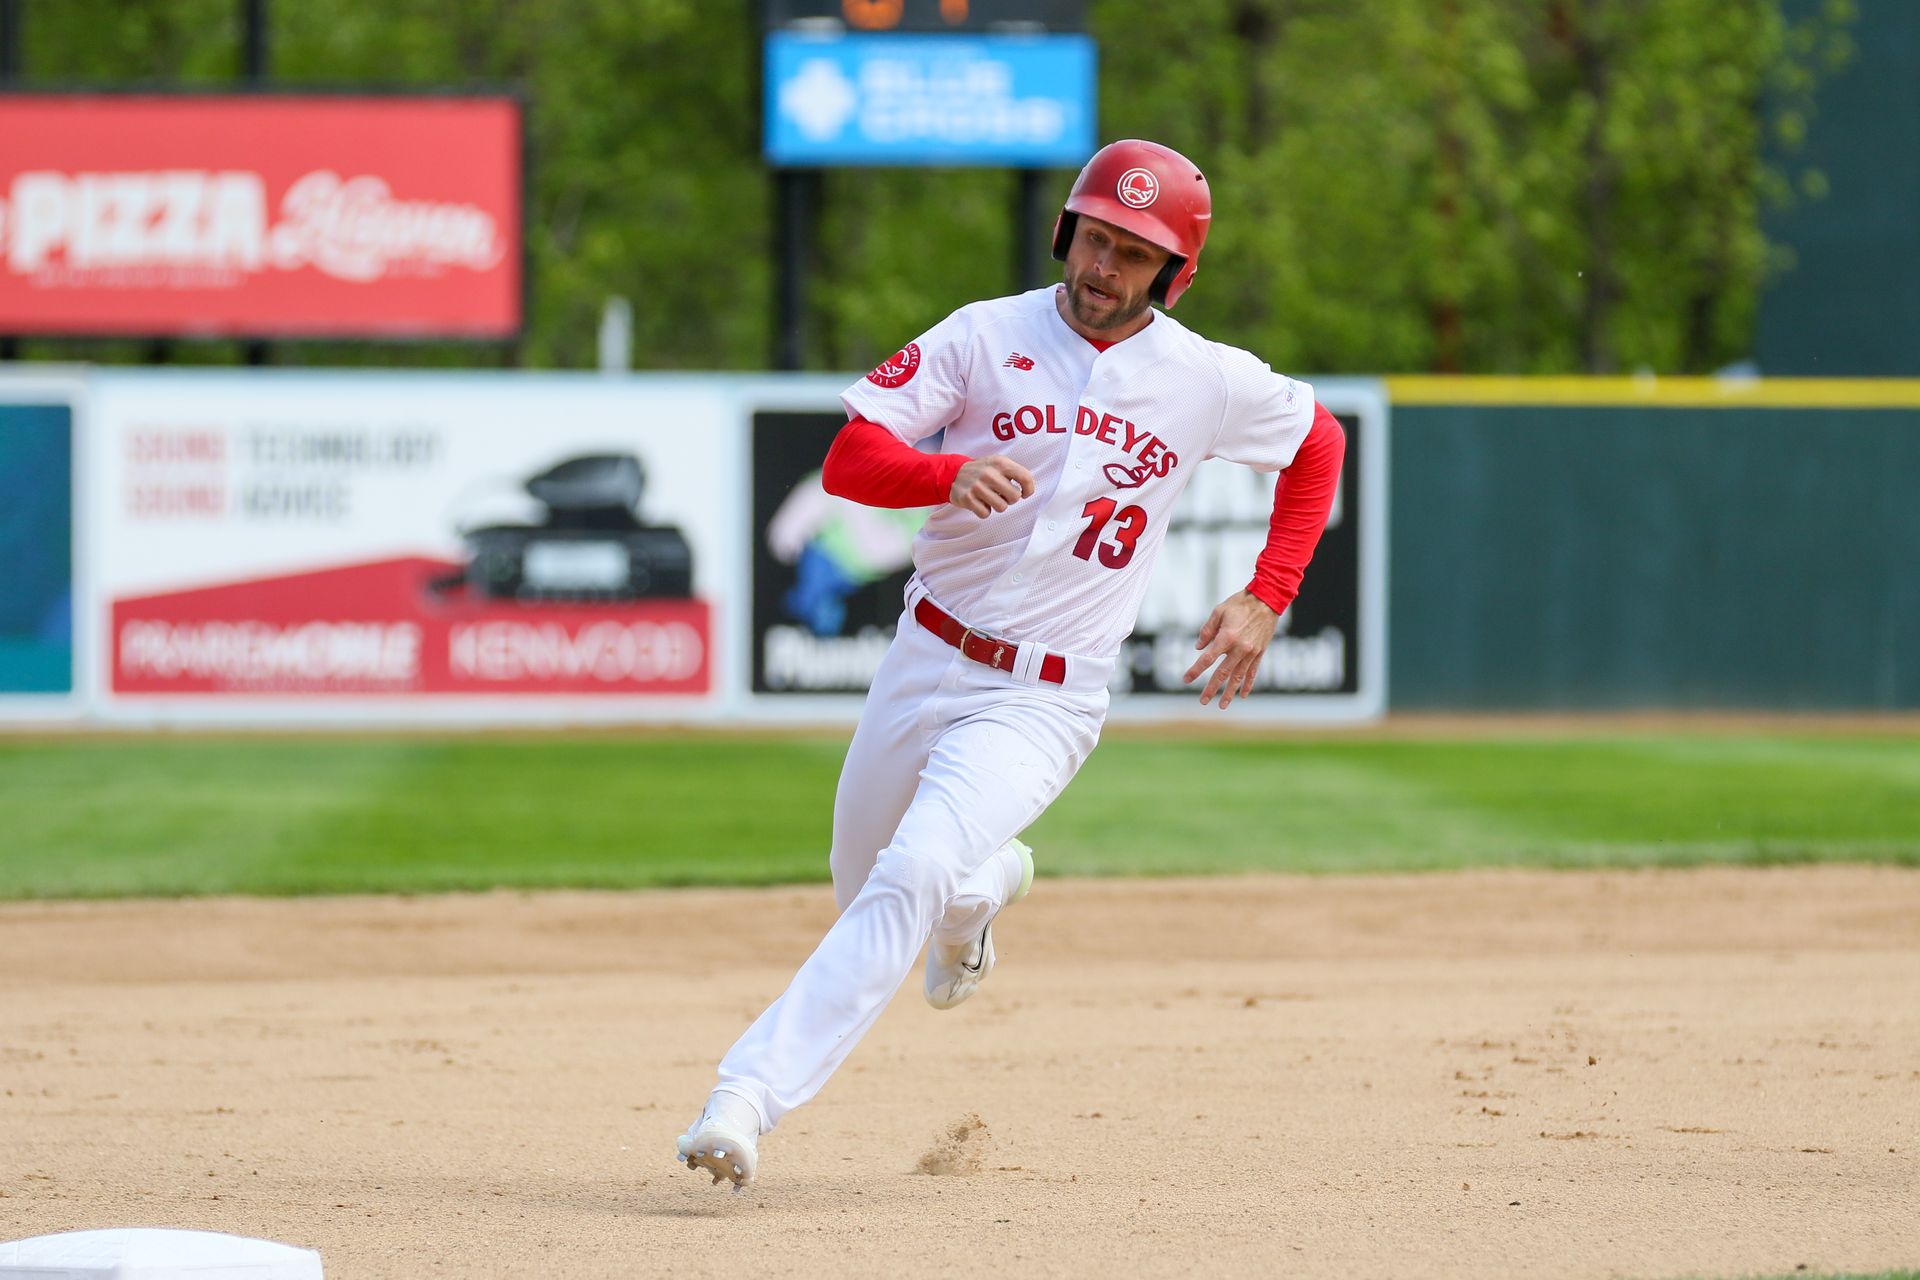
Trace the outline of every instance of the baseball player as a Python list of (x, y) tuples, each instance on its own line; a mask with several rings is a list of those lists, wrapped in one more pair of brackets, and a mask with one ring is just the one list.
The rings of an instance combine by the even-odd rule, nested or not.
[[(1200, 632), (1187, 684), (1205, 675), (1201, 704), (1250, 694), (1259, 664), (1327, 522), (1345, 449), (1342, 430), (1305, 384), (1276, 373), (1251, 353), (1205, 340), (1166, 314), (1194, 280), (1212, 212), (1204, 175), (1173, 149), (1130, 139), (1103, 147), (1078, 175), (1055, 227), (1053, 255), (1065, 263), (1063, 284), (962, 307), (842, 394), (849, 420), (829, 449), (823, 480), (829, 492), (875, 507), (938, 506), (916, 537), (905, 610), (872, 687), (838, 781), (830, 860), (839, 917), (790, 984), (722, 1059), (709, 1103), (677, 1144), (678, 1159), (740, 1188), (756, 1178), (759, 1137), (816, 1094), (881, 1012), (925, 945), (925, 997), (938, 1010), (966, 1000), (996, 965), (991, 922), (1030, 889), (1034, 861), (1018, 835), (1058, 796), (1095, 746), (1108, 704), (1108, 681), (1138, 610), (1176, 500), (1199, 461), (1213, 456), (1278, 473), (1269, 538), (1246, 588), (1218, 604)], [(945, 428), (945, 455), (918, 452), (913, 444)]]

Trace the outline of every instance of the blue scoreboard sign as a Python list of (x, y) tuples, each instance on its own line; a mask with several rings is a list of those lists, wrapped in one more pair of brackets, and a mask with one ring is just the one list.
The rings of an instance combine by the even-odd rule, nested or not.
[(774, 31), (766, 39), (765, 149), (768, 160), (780, 166), (911, 165), (1078, 167), (1095, 151), (1096, 42), (1084, 35), (819, 35)]

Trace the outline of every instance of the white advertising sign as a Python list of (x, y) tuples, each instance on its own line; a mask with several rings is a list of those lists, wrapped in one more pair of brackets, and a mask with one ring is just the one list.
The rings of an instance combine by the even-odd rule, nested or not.
[(111, 719), (436, 719), (685, 718), (712, 714), (720, 705), (728, 662), (723, 607), (739, 556), (737, 407), (720, 384), (679, 377), (606, 380), (588, 375), (247, 373), (97, 373), (91, 475), (102, 705)]

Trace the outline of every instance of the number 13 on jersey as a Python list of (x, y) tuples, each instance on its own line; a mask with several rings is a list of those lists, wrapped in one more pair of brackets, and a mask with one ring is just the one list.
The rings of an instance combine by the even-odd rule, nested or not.
[[(1077, 557), (1090, 562), (1097, 548), (1099, 562), (1110, 569), (1120, 570), (1131, 560), (1138, 540), (1147, 526), (1148, 514), (1138, 506), (1129, 506), (1116, 511), (1117, 503), (1113, 498), (1103, 497), (1088, 501), (1082, 513), (1090, 522), (1077, 541), (1072, 553)], [(1114, 521), (1111, 541), (1102, 541), (1101, 536), (1109, 521)]]

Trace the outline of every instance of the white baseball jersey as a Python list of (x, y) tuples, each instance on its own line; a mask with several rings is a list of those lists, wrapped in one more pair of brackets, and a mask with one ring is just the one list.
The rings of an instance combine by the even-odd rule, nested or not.
[(1002, 453), (1034, 474), (1036, 494), (984, 519), (949, 504), (938, 508), (914, 540), (915, 577), (934, 600), (967, 625), (998, 638), (1032, 642), (1061, 653), (1110, 658), (1132, 628), (1176, 500), (1201, 459), (1218, 457), (1270, 472), (1289, 465), (1314, 420), (1313, 388), (1280, 374), (1246, 351), (1206, 340), (1158, 310), (1143, 330), (1101, 352), (1069, 327), (1055, 308), (1058, 285), (962, 307), (841, 395), (848, 412), (884, 426), (909, 445), (946, 428), (944, 450), (977, 458)]

